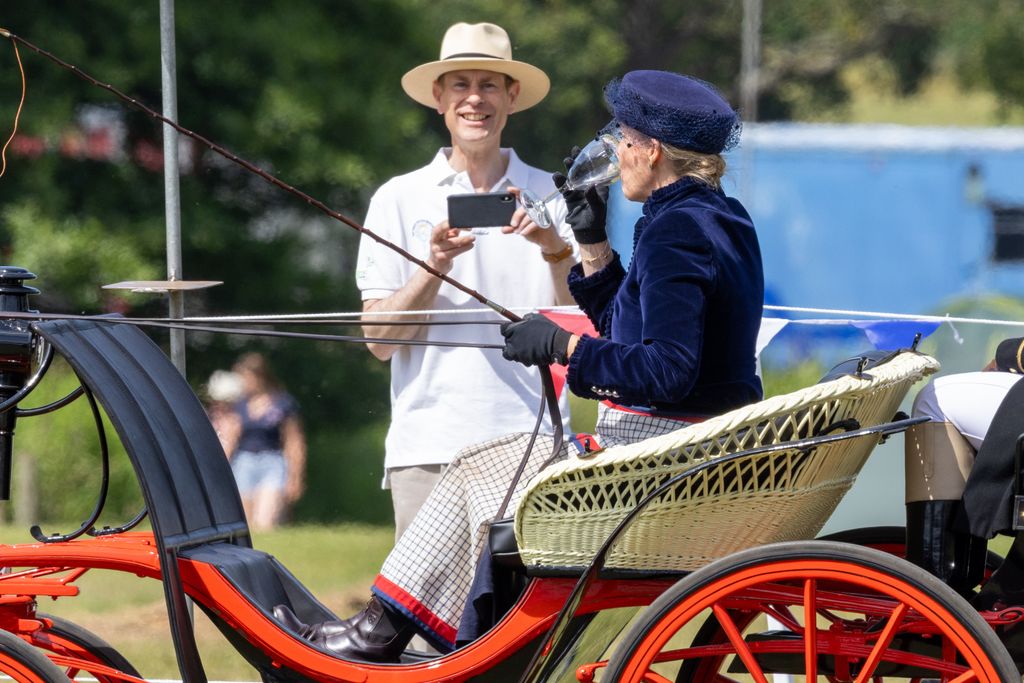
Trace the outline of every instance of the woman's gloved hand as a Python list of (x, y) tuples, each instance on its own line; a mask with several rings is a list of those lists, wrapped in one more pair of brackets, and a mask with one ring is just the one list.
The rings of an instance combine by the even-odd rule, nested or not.
[[(552, 175), (553, 182), (565, 198), (568, 211), (566, 221), (570, 225), (578, 244), (595, 244), (608, 240), (606, 227), (608, 187), (592, 188), (586, 191), (565, 189), (567, 178), (564, 173), (557, 172)], [(570, 155), (563, 160), (566, 169), (570, 169), (580, 151), (579, 147), (573, 147)]]
[(506, 341), (503, 351), (504, 358), (522, 363), (527, 366), (537, 365), (564, 364), (568, 363), (568, 346), (572, 335), (542, 315), (535, 313), (529, 313), (519, 322), (506, 322), (501, 325), (500, 330)]

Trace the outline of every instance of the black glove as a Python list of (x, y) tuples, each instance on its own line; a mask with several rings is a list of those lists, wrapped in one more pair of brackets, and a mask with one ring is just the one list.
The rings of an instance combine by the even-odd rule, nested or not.
[[(568, 211), (566, 221), (573, 231), (576, 241), (580, 244), (594, 244), (607, 241), (608, 237), (605, 227), (607, 212), (608, 187), (592, 188), (586, 191), (563, 189), (567, 181), (565, 174), (557, 171), (552, 177), (554, 183), (565, 199)], [(580, 150), (575, 146), (570, 154), (563, 161), (567, 169), (571, 167)]]
[(499, 329), (506, 340), (503, 355), (506, 359), (516, 361), (528, 366), (538, 365), (563, 364), (568, 363), (568, 345), (572, 334), (552, 322), (542, 315), (535, 313), (529, 313), (519, 322), (504, 322)]

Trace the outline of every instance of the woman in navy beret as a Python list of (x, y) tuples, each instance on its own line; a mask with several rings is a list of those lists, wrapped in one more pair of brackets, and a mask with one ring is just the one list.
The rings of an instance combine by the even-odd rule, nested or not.
[[(750, 217), (738, 202), (722, 193), (720, 181), (726, 167), (721, 153), (737, 143), (741, 126), (736, 113), (711, 86), (695, 79), (662, 71), (633, 71), (606, 86), (605, 96), (615, 118), (608, 129), (616, 138), (623, 190), (627, 198), (644, 202), (642, 218), (636, 223), (633, 257), (627, 272), (610, 246), (605, 232), (606, 192), (565, 192), (569, 222), (580, 245), (582, 260), (569, 275), (570, 290), (601, 336), (575, 336), (536, 313), (503, 327), (505, 358), (529, 365), (568, 364), (568, 385), (579, 396), (601, 399), (596, 434), (600, 447), (629, 443), (679, 429), (688, 423), (760, 400), (763, 391), (755, 369), (755, 343), (762, 314), (763, 280), (759, 245)], [(498, 511), (530, 435), (512, 435), (460, 451), (390, 555), (372, 588), (373, 598), (365, 610), (349, 620), (304, 626), (284, 609), (274, 610), (279, 619), (317, 644), (342, 656), (395, 662), (415, 631), (445, 652), (467, 637), (465, 611), (487, 527)], [(513, 509), (527, 481), (553, 453), (551, 441), (540, 439), (508, 509)], [(554, 179), (562, 188), (565, 177)]]
[[(571, 335), (537, 314), (504, 326), (506, 358), (529, 364), (568, 360), (568, 384), (576, 395), (612, 401), (650, 415), (696, 417), (717, 414), (761, 399), (761, 384), (755, 372), (755, 343), (762, 314), (763, 276), (759, 245), (751, 219), (739, 202), (723, 194), (720, 183), (726, 164), (721, 154), (738, 143), (741, 125), (736, 113), (711, 85), (673, 72), (633, 71), (605, 86), (605, 98), (615, 117), (608, 128), (617, 138), (623, 193), (631, 200), (644, 202), (642, 215), (634, 229), (634, 254), (627, 272), (610, 246), (605, 229), (606, 199), (597, 190), (564, 192), (570, 212), (567, 218), (580, 245), (582, 261), (569, 275), (570, 291), (602, 337)], [(564, 177), (555, 180), (563, 188)]]

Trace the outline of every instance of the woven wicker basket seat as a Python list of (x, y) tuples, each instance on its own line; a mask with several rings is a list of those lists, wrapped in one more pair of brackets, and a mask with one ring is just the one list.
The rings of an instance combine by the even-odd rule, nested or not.
[[(905, 351), (867, 371), (863, 378), (849, 375), (765, 400), (655, 438), (608, 449), (586, 459), (572, 458), (549, 467), (529, 481), (515, 514), (515, 532), (521, 558), (528, 568), (577, 568), (586, 567), (615, 527), (644, 497), (674, 475), (724, 455), (828, 433), (836, 424), (853, 418), (861, 428), (890, 422), (913, 383), (938, 369), (938, 362), (925, 355)], [(874, 434), (821, 444), (808, 451), (792, 448), (737, 459), (720, 467), (707, 467), (678, 483), (640, 514), (610, 552), (605, 566), (611, 569), (653, 571), (691, 571), (715, 559), (747, 548), (775, 542), (814, 538), (852, 483), (880, 436)]]

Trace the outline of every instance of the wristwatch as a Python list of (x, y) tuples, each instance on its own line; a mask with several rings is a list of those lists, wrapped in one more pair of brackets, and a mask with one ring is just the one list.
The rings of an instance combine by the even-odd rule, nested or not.
[(571, 244), (565, 244), (565, 247), (560, 251), (553, 253), (547, 253), (542, 251), (541, 254), (545, 261), (552, 263), (557, 263), (572, 256), (573, 252), (573, 248)]

